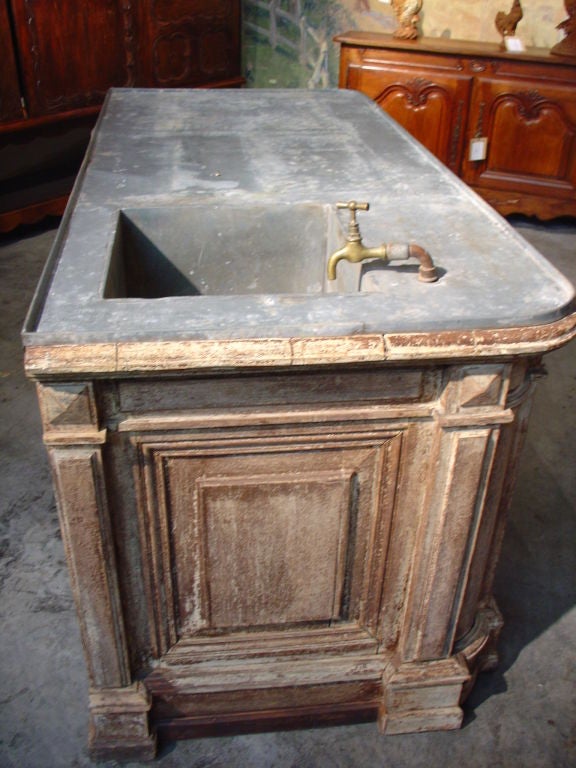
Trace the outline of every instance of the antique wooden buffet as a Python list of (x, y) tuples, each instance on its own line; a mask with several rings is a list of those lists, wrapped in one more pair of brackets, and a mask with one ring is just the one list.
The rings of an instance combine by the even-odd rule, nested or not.
[[(576, 333), (574, 289), (493, 211), (365, 96), (351, 91), (169, 91), (112, 90), (24, 329), (26, 371), (37, 383), (45, 441), (51, 459), (61, 525), (90, 678), (90, 748), (94, 758), (146, 759), (154, 755), (157, 732), (175, 738), (235, 729), (376, 719), (385, 734), (458, 728), (462, 719), (461, 703), (478, 673), (494, 664), (501, 618), (492, 596), (492, 582), (533, 390), (543, 354), (569, 341)], [(337, 201), (368, 201), (371, 209), (354, 211), (366, 245), (415, 241), (433, 257), (439, 280), (419, 281), (417, 263), (395, 260), (402, 248), (389, 246), (390, 262), (337, 263), (337, 281), (327, 280), (327, 265), (347, 244), (348, 211), (337, 210)]]
[(402, 41), (385, 34), (350, 32), (335, 38), (341, 44), (340, 87), (361, 90), (373, 99), (450, 168), (504, 215), (519, 212), (545, 219), (565, 215), (576, 216), (576, 59), (554, 56), (548, 50), (532, 48), (522, 53), (508, 53), (495, 44), (428, 38), (417, 41)]

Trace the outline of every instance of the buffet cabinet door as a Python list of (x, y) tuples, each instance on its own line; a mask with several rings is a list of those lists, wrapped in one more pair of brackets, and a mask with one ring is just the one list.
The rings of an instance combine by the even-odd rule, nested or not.
[(211, 431), (211, 435), (132, 435), (131, 440), (137, 459), (137, 502), (149, 613), (154, 619), (157, 658), (168, 652), (179, 654), (191, 639), (199, 648), (206, 639), (245, 633), (245, 652), (254, 650), (255, 633), (281, 633), (306, 630), (309, 651), (336, 632), (345, 646), (347, 630), (356, 650), (359, 642), (372, 652), (376, 650), (384, 564), (398, 478), (402, 432), (379, 428), (346, 430), (329, 424), (304, 430), (254, 428), (233, 433)]
[(500, 190), (511, 195), (545, 195), (551, 200), (572, 201), (576, 194), (576, 92), (573, 73), (566, 71), (566, 83), (559, 77), (557, 83), (534, 77), (529, 79), (482, 76), (478, 78), (473, 91), (470, 119), (470, 140), (486, 137), (485, 157), (475, 161), (467, 157), (463, 167), (463, 180), (479, 190)]
[(366, 94), (439, 159), (455, 172), (459, 171), (463, 152), (467, 114), (472, 78), (460, 71), (463, 67), (450, 58), (417, 56), (408, 57), (402, 52), (370, 50), (361, 52), (343, 47), (340, 78), (340, 87), (358, 90)]
[(30, 118), (79, 108), (100, 105), (109, 86), (134, 86), (134, 31), (126, 26), (130, 21), (129, 13), (118, 0), (86, 0), (80, 5), (73, 0), (28, 0), (22, 3), (11, 0), (11, 4), (26, 101)]
[(144, 3), (139, 3), (136, 10), (139, 29), (139, 45), (144, 55), (139, 57), (138, 85), (149, 87), (184, 87), (208, 85), (233, 86), (243, 82), (241, 75), (240, 0), (148, 0)]

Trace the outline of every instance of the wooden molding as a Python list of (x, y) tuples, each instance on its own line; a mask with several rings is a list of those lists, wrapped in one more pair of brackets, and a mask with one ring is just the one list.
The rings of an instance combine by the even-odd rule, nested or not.
[(131, 680), (123, 619), (118, 587), (116, 561), (106, 498), (104, 473), (100, 447), (52, 447), (49, 452), (54, 478), (62, 533), (91, 683), (103, 687), (118, 687), (128, 685)]
[(528, 327), (430, 333), (399, 333), (373, 334), (344, 337), (325, 337), (302, 339), (263, 339), (145, 342), (134, 343), (126, 342), (90, 344), (40, 345), (28, 346), (25, 351), (25, 366), (27, 374), (32, 377), (62, 375), (106, 373), (113, 376), (144, 372), (162, 372), (225, 368), (275, 367), (376, 362), (406, 362), (419, 360), (436, 361), (472, 358), (507, 358), (519, 355), (538, 355), (563, 345), (576, 336), (576, 311), (567, 317), (549, 324)]

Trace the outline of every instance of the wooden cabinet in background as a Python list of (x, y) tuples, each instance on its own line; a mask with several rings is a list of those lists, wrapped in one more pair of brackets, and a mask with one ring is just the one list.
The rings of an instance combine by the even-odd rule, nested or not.
[(2, 59), (2, 63), (0, 67), (0, 117), (2, 121), (9, 120), (17, 120), (22, 118), (24, 114), (20, 91), (15, 53), (12, 43), (9, 14), (6, 0), (0, 0), (0, 48)]
[(507, 213), (515, 210), (536, 215), (543, 219), (561, 215), (576, 215), (576, 62), (573, 70), (560, 66), (556, 77), (550, 76), (554, 70), (525, 79), (522, 65), (511, 62), (496, 76), (485, 76), (476, 80), (470, 114), (470, 137), (480, 135), (488, 137), (488, 150), (486, 160), (481, 162), (464, 161), (462, 178), (493, 204)]
[(124, 0), (86, 0), (80, 6), (72, 0), (0, 0), (0, 48), (2, 55), (0, 74), (0, 232), (37, 220), (45, 215), (62, 213), (91, 130), (107, 90), (111, 87), (231, 87), (241, 85), (240, 0), (145, 0), (137, 3)]
[[(376, 102), (451, 169), (504, 215), (518, 212), (547, 219), (563, 215), (576, 215), (576, 60), (555, 57), (542, 49), (531, 49), (521, 54), (506, 53), (496, 45), (438, 39), (424, 39), (416, 42), (400, 41), (383, 34), (352, 32), (335, 38), (341, 43), (340, 86), (362, 91)], [(478, 159), (471, 159), (471, 148), (476, 150)], [(487, 141), (472, 144), (477, 139)]]

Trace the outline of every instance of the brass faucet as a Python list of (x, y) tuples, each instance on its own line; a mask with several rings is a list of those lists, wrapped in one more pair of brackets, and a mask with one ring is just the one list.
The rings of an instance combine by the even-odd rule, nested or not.
[(412, 243), (400, 243), (384, 244), (374, 247), (367, 247), (363, 245), (356, 214), (357, 211), (368, 211), (370, 206), (368, 202), (336, 202), (336, 208), (350, 210), (350, 217), (346, 245), (332, 254), (328, 262), (327, 275), (329, 280), (336, 280), (336, 268), (339, 261), (344, 260), (355, 263), (371, 259), (379, 259), (386, 263), (393, 260), (403, 260), (412, 257), (420, 260), (419, 279), (425, 282), (433, 282), (438, 280), (439, 275), (428, 252), (420, 246)]

